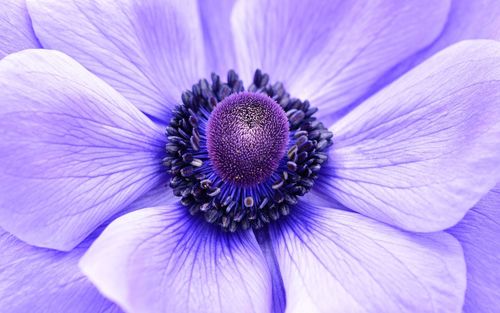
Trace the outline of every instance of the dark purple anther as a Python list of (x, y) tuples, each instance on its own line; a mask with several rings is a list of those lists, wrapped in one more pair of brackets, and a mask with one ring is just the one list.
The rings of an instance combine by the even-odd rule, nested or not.
[(231, 95), (218, 104), (212, 113), (208, 122), (207, 133), (208, 154), (216, 171), (223, 180), (231, 182), (239, 186), (252, 186), (263, 182), (275, 171), (284, 155), (288, 143), (289, 127), (289, 122), (284, 110), (272, 99), (266, 95), (254, 93), (243, 92)]

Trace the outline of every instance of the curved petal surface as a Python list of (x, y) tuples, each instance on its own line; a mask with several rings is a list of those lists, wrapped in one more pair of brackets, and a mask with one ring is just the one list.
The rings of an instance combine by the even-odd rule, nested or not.
[(341, 120), (330, 128), (336, 139), (331, 150), (329, 159), (316, 191), (326, 198), (335, 199), (351, 209), (381, 221), (412, 231), (436, 231), (448, 228), (457, 223), (474, 204), (500, 180), (500, 81), (500, 43), (486, 40), (460, 43), (443, 51), (363, 103)]
[(141, 110), (161, 120), (168, 120), (170, 111), (174, 104), (180, 102), (181, 93), (205, 75), (203, 48), (203, 40), (196, 0), (175, 0), (171, 1), (151, 0), (138, 1), (128, 0), (111, 1), (103, 0), (75, 0), (63, 1), (41, 0), (28, 0), (28, 7), (33, 20), (34, 29), (44, 47), (61, 51), (72, 57), (113, 87)]
[(207, 65), (207, 69), (220, 75), (225, 77), (225, 73), (231, 69), (235, 69), (236, 63), (234, 41), (231, 30), (230, 18), (234, 4), (236, 0), (198, 0), (205, 45), (205, 51)]
[(93, 242), (110, 222), (126, 213), (141, 209), (148, 205), (171, 205), (177, 199), (170, 190), (162, 186), (145, 194), (132, 203), (124, 210), (115, 215), (100, 226), (82, 242), (71, 251), (64, 252), (30, 246), (4, 231), (0, 228), (0, 305), (3, 313), (32, 312), (35, 307), (38, 313), (123, 313), (120, 308), (102, 296), (95, 287), (79, 269), (78, 262)]
[(467, 287), (464, 308), (464, 312), (469, 313), (479, 312), (486, 313), (492, 313), (496, 312), (499, 306), (500, 292), (500, 241), (497, 239), (500, 238), (500, 185), (498, 185), (483, 198), (475, 207), (470, 210), (461, 222), (449, 230), (460, 242), (463, 247), (467, 268)]
[(414, 234), (405, 232), (354, 213), (328, 208), (320, 208), (303, 205), (296, 208), (289, 218), (280, 225), (272, 227), (271, 234), (287, 294), (287, 313), (320, 312), (324, 313), (341, 312), (460, 312), (462, 306), (465, 289), (465, 265), (460, 244), (450, 235), (443, 232), (430, 234)]
[(424, 61), (439, 51), (453, 44), (463, 40), (472, 39), (491, 39), (500, 40), (500, 2), (496, 0), (482, 0), (478, 1), (460, 0), (453, 0), (451, 4), (450, 10), (446, 24), (441, 34), (431, 45), (399, 64), (389, 73), (380, 79), (374, 88), (376, 90), (380, 89), (406, 72)]
[(446, 20), (450, 0), (401, 1), (387, 0), (370, 1), (360, 0), (351, 1), (331, 0), (303, 1), (299, 0), (276, 1), (254, 0), (241, 0), (236, 4), (232, 18), (233, 29), (239, 66), (244, 81), (248, 82), (257, 67), (269, 73), (272, 79), (284, 82), (292, 95), (298, 98), (307, 99), (320, 108), (320, 113), (324, 119), (330, 121), (336, 111), (350, 104), (367, 91), (371, 85), (385, 72), (409, 56), (431, 43), (439, 34)]
[(185, 208), (170, 206), (144, 209), (130, 213), (114, 221), (95, 242), (81, 260), (80, 265), (82, 270), (103, 294), (131, 313), (223, 312), (269, 312), (271, 307), (271, 288), (270, 277), (261, 251), (251, 232), (235, 234), (222, 233), (216, 228), (202, 220), (195, 217), (191, 217)]
[(440, 36), (425, 52), (429, 56), (445, 47), (462, 40), (471, 39), (493, 39), (500, 40), (500, 3), (495, 0), (470, 1), (466, 0), (453, 0), (451, 4), (450, 11), (447, 22)]
[(121, 210), (145, 192), (159, 185), (163, 180), (161, 160), (164, 148), (163, 131), (152, 123), (148, 118), (108, 85), (90, 73), (69, 57), (59, 52), (47, 50), (27, 50), (7, 56), (0, 64), (0, 226), (27, 243), (38, 246), (66, 250), (74, 247), (104, 221)]
[(26, 6), (25, 0), (12, 0), (8, 1), (2, 1), (0, 4), (0, 59), (11, 53), (31, 48), (37, 48), (40, 46), (32, 28), (30, 18)]
[(78, 267), (78, 261), (93, 239), (91, 238), (83, 242), (72, 251), (67, 253), (29, 246), (0, 229), (0, 305), (4, 313), (32, 312), (36, 309), (36, 313), (85, 313), (89, 312), (96, 313), (118, 313), (122, 312), (118, 307), (103, 297), (91, 283), (80, 271)]

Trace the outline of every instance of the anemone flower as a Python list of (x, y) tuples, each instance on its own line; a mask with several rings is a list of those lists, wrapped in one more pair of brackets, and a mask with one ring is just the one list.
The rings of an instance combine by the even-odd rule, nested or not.
[(499, 11), (498, 5), (486, 9), (451, 1), (272, 1), (94, 1), (32, 1), (6, 4), (8, 15), (1, 22), (20, 27), (1, 35), (2, 54), (13, 53), (0, 60), (0, 216), (2, 256), (1, 304), (11, 313), (37, 308), (45, 312), (267, 312), (455, 312), (490, 309), (496, 300), (494, 277), (485, 274), (499, 259), (496, 242), (473, 242), (498, 235), (498, 190), (486, 195), (500, 180), (500, 43), (492, 40), (469, 40), (445, 47), (462, 38), (495, 38), (497, 28), (465, 27), (456, 32), (456, 24)]

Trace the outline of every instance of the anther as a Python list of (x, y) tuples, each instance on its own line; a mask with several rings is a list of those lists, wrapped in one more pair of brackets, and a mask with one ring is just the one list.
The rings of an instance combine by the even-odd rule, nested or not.
[(280, 179), (272, 185), (272, 189), (278, 189), (282, 187), (284, 182), (282, 179)]
[(200, 186), (204, 189), (208, 189), (211, 185), (212, 183), (209, 179), (205, 179), (200, 182)]
[(295, 172), (297, 169), (297, 164), (295, 162), (289, 161), (287, 163), (287, 169), (291, 172)]
[(213, 197), (217, 196), (220, 193), (221, 189), (219, 188), (215, 188), (211, 190), (208, 194), (208, 196)]
[(192, 166), (197, 167), (201, 167), (203, 165), (203, 161), (199, 159), (193, 159), (190, 163)]
[(199, 146), (199, 139), (196, 139), (196, 137), (192, 136), (190, 138), (190, 143), (194, 151), (198, 151), (200, 147)]
[(244, 200), (244, 205), (249, 208), (250, 206), (251, 208), (254, 204), (254, 200), (253, 197), (249, 196), (250, 197), (246, 197)]

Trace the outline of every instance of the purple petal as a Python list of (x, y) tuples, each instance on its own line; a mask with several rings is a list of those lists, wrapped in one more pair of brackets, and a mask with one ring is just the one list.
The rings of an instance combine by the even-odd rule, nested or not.
[(336, 140), (331, 150), (328, 163), (316, 190), (328, 199), (336, 199), (349, 208), (372, 218), (413, 231), (437, 231), (450, 227), (458, 222), (472, 206), (500, 180), (500, 92), (500, 43), (486, 40), (460, 43), (443, 51), (406, 75), (359, 106), (344, 118), (330, 128)]
[(447, 23), (442, 33), (439, 38), (430, 48), (439, 50), (438, 46), (444, 47), (462, 40), (469, 39), (500, 39), (500, 3), (496, 0), (469, 1), (467, 0), (453, 0)]
[(130, 213), (114, 221), (95, 242), (81, 260), (80, 265), (82, 270), (103, 294), (117, 303), (128, 312), (154, 313), (199, 312), (269, 312), (271, 305), (271, 290), (270, 277), (260, 249), (251, 232), (232, 234), (223, 233), (204, 221), (189, 215), (184, 207), (176, 207), (171, 206), (144, 209)]
[(399, 77), (406, 72), (432, 56), (439, 51), (457, 42), (468, 39), (500, 39), (500, 2), (497, 0), (483, 0), (479, 1), (461, 0), (452, 0), (447, 22), (440, 36), (428, 47), (422, 51), (420, 51), (400, 64), (387, 75), (382, 78), (377, 84), (376, 90), (381, 88)]
[(252, 0), (238, 2), (234, 9), (232, 19), (235, 36), (238, 65), (246, 81), (257, 67), (266, 72), (270, 72), (272, 79), (284, 81), (292, 95), (299, 98), (308, 99), (319, 108), (322, 115), (331, 120), (333, 113), (350, 104), (368, 90), (371, 85), (387, 70), (430, 43), (440, 32), (446, 19), (450, 0), (438, 1), (430, 0), (414, 2), (407, 1), (403, 4), (395, 0), (373, 1), (340, 1), (324, 0), (315, 2), (298, 0), (278, 1)]
[(11, 53), (30, 48), (37, 48), (40, 46), (31, 26), (31, 21), (26, 8), (25, 0), (10, 0), (0, 2), (0, 59)]
[(125, 0), (114, 1), (102, 0), (93, 1), (81, 0), (60, 1), (44, 0), (28, 0), (28, 7), (33, 20), (34, 29), (44, 47), (62, 51), (74, 58), (88, 69), (111, 85), (141, 110), (161, 120), (167, 120), (172, 105), (180, 101), (181, 92), (190, 87), (205, 74), (202, 34), (196, 0), (176, 0), (172, 1), (150, 0), (141, 1)]
[(431, 56), (446, 47), (463, 40), (470, 39), (493, 39), (500, 40), (500, 3), (496, 0), (468, 1), (470, 0), (453, 0), (447, 22), (439, 38), (429, 47), (425, 51), (419, 55), (421, 61)]
[(38, 246), (66, 250), (73, 248), (99, 225), (149, 190), (163, 183), (165, 178), (162, 174), (161, 157), (164, 147), (163, 131), (155, 126), (151, 121), (112, 88), (86, 70), (72, 59), (59, 52), (47, 50), (26, 50), (6, 57), (0, 63), (0, 176), (0, 226), (27, 243)]
[(145, 207), (140, 205), (155, 204), (162, 205), (171, 204), (176, 197), (163, 186), (152, 190), (135, 201), (125, 209), (100, 226), (88, 237), (70, 252), (63, 252), (33, 247), (18, 240), (13, 236), (0, 229), (0, 305), (3, 313), (32, 312), (33, 307), (37, 308), (37, 313), (56, 313), (60, 312), (83, 313), (119, 313), (123, 312), (119, 307), (103, 297), (78, 267), (78, 262), (91, 244), (110, 222), (124, 213), (133, 211)]
[(80, 271), (78, 267), (78, 261), (88, 246), (91, 240), (86, 240), (72, 251), (67, 253), (32, 247), (22, 242), (0, 229), (0, 305), (2, 313), (22, 313), (27, 312), (48, 313), (85, 313), (89, 312), (96, 313), (117, 313), (122, 312), (118, 307), (103, 297), (91, 283)]
[[(120, 214), (121, 215), (141, 209), (148, 207), (165, 206), (172, 205), (179, 202), (180, 198), (175, 196), (171, 188), (163, 184), (155, 188), (142, 195), (128, 206), (125, 210), (121, 211)], [(165, 181), (168, 181), (168, 178), (164, 178)]]
[(224, 76), (227, 71), (235, 68), (236, 62), (233, 35), (231, 31), (230, 17), (234, 4), (235, 0), (198, 0), (204, 37), (205, 47), (205, 53), (207, 61), (207, 67), (210, 71), (218, 74)]
[(465, 265), (461, 248), (457, 240), (443, 232), (428, 234), (411, 234), (354, 213), (328, 208), (321, 208), (305, 205), (297, 207), (290, 218), (280, 225), (272, 227), (271, 234), (287, 294), (287, 312), (457, 312), (461, 309), (465, 288)]
[(449, 230), (461, 243), (463, 247), (467, 268), (467, 287), (465, 300), (464, 311), (468, 313), (481, 312), (485, 313), (489, 312), (493, 313), (497, 311), (500, 304), (500, 190), (500, 185), (498, 185), (489, 193), (472, 209), (467, 214), (459, 224)]

